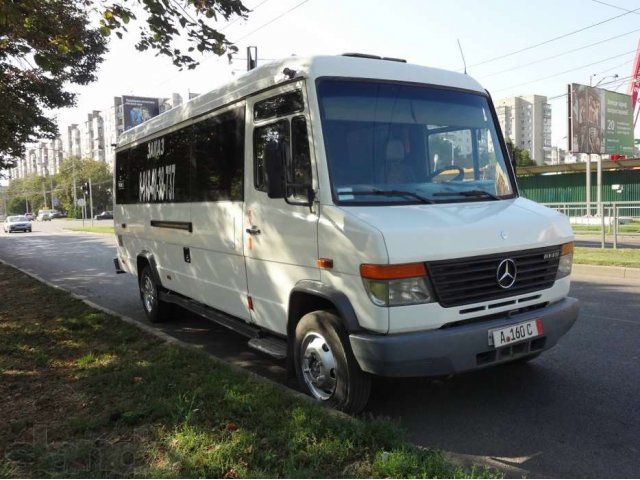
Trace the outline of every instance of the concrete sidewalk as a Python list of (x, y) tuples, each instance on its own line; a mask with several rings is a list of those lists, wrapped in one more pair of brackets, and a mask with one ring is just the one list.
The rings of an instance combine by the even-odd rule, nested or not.
[(572, 272), (578, 274), (596, 276), (602, 277), (621, 278), (640, 281), (640, 268), (635, 268), (615, 266), (604, 266), (596, 265), (576, 264), (574, 263), (572, 267)]

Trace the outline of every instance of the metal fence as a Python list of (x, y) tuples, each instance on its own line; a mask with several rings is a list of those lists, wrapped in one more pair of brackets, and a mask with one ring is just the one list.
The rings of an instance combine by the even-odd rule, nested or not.
[(574, 228), (574, 232), (578, 241), (591, 239), (600, 242), (602, 248), (609, 246), (617, 249), (619, 241), (624, 240), (640, 245), (640, 202), (622, 201), (620, 202), (603, 202), (599, 205), (593, 201), (588, 207), (586, 202), (569, 202), (543, 203), (543, 205), (556, 210), (566, 215)]

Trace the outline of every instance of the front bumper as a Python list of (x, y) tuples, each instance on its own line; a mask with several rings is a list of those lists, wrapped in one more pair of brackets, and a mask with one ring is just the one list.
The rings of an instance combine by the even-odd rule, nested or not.
[[(402, 377), (445, 375), (478, 369), (506, 362), (550, 349), (571, 327), (578, 317), (578, 302), (576, 298), (567, 297), (561, 301), (541, 309), (512, 316), (442, 329), (393, 335), (378, 335), (362, 333), (350, 333), (350, 341), (353, 352), (362, 370), (376, 375)], [(488, 331), (535, 319), (542, 319), (544, 335), (498, 349), (488, 345)]]

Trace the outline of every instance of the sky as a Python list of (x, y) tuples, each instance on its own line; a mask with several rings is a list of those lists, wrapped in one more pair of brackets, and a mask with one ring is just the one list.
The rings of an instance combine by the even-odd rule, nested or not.
[[(488, 89), (495, 100), (516, 95), (546, 95), (552, 107), (552, 145), (566, 148), (567, 123), (566, 92), (568, 83), (598, 84), (603, 88), (626, 93), (640, 34), (640, 0), (386, 0), (245, 0), (243, 5), (252, 10), (247, 20), (232, 19), (215, 25), (239, 48), (238, 60), (232, 63), (211, 54), (198, 57), (202, 64), (194, 71), (180, 71), (166, 58), (135, 50), (136, 31), (135, 24), (123, 41), (113, 37), (108, 54), (98, 73), (99, 80), (89, 86), (71, 89), (79, 93), (77, 107), (56, 112), (62, 132), (68, 124), (84, 122), (89, 111), (104, 109), (113, 104), (113, 96), (130, 95), (169, 97), (175, 92), (188, 99), (188, 92), (204, 93), (242, 74), (245, 69), (246, 46), (257, 46), (259, 63), (293, 55), (337, 54), (355, 52), (403, 58), (410, 63), (458, 71), (464, 70), (458, 42), (462, 45), (468, 73)], [(635, 136), (640, 137), (639, 124)]]

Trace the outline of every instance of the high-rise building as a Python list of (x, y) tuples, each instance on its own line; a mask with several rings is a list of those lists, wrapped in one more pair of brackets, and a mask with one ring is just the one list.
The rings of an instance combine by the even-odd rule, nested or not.
[(22, 178), (29, 174), (33, 173), (43, 176), (56, 175), (59, 171), (63, 156), (63, 148), (61, 139), (58, 138), (50, 141), (43, 141), (26, 147), (24, 157), (18, 160), (13, 168), (9, 169), (9, 175), (11, 179)]
[(539, 165), (551, 163), (551, 126), (551, 107), (545, 96), (536, 95), (511, 97), (495, 101), (497, 114), (505, 139), (510, 139), (514, 146), (527, 150), (531, 159)]
[(130, 115), (131, 111), (136, 109), (135, 105), (136, 101), (146, 101), (151, 106), (143, 112), (134, 111), (140, 113), (139, 118), (143, 121), (183, 103), (180, 94), (174, 93), (171, 98), (163, 98), (128, 96), (118, 96), (113, 98), (113, 103), (102, 110), (95, 110), (88, 114), (85, 122), (79, 125), (73, 124), (67, 127), (67, 133), (64, 146), (65, 156), (74, 156), (106, 162), (112, 170), (115, 157), (115, 146), (122, 132), (127, 128), (131, 128)]
[(72, 124), (60, 129), (61, 137), (52, 141), (44, 141), (34, 145), (27, 146), (24, 157), (18, 160), (15, 167), (9, 170), (9, 176), (13, 179), (22, 178), (28, 174), (51, 175), (58, 173), (62, 159), (72, 156), (106, 162), (112, 170), (115, 158), (115, 147), (120, 135), (126, 129), (136, 125), (135, 120), (141, 122), (181, 104), (182, 97), (174, 92), (170, 98), (161, 98), (128, 96), (114, 97), (113, 104), (102, 110), (94, 110), (88, 113), (85, 122)]

